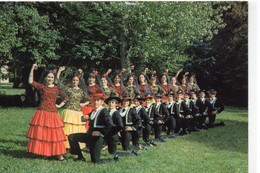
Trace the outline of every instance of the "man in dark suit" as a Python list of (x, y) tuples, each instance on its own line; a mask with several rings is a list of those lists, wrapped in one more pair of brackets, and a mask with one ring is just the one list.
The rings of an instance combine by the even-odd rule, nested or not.
[[(150, 119), (150, 123), (149, 123), (154, 130), (155, 138), (155, 139), (159, 139), (162, 129), (163, 119), (162, 114), (161, 116), (155, 107), (155, 104), (152, 104), (152, 97), (150, 93), (147, 93), (145, 97), (146, 105), (144, 107)], [(145, 133), (142, 135), (145, 135), (149, 140), (149, 133)]]
[(119, 140), (118, 133), (122, 130), (124, 126), (123, 123), (122, 118), (119, 112), (116, 108), (119, 102), (120, 104), (121, 100), (119, 97), (115, 96), (111, 96), (105, 100), (105, 103), (108, 105), (109, 109), (109, 114), (111, 117), (113, 121), (113, 126), (112, 128), (105, 137), (106, 142), (108, 146), (108, 151), (110, 154), (114, 154), (114, 159), (118, 160), (118, 155), (116, 154), (117, 150), (117, 144)]
[(195, 131), (196, 132), (200, 131), (199, 130), (195, 125), (195, 118), (198, 114), (198, 108), (195, 104), (190, 98), (190, 91), (186, 90), (184, 96), (184, 102), (187, 106), (189, 110), (189, 112), (187, 116), (186, 117), (187, 127), (189, 132)]
[(123, 151), (130, 150), (130, 142), (132, 138), (132, 141), (134, 148), (139, 148), (139, 137), (138, 130), (142, 125), (142, 121), (140, 117), (135, 110), (128, 105), (130, 105), (131, 97), (128, 95), (123, 95), (122, 104), (122, 108), (119, 109), (119, 112), (122, 118), (124, 125), (124, 127), (122, 131), (121, 132), (121, 140)]
[(207, 115), (207, 110), (206, 112), (208, 105), (208, 101), (205, 97), (205, 95), (206, 91), (204, 90), (200, 90), (199, 92), (199, 96), (201, 96), (197, 99), (196, 104), (196, 105), (199, 109), (199, 116), (196, 117), (198, 125), (199, 128), (202, 129), (208, 129), (208, 128), (205, 123), (205, 122)]
[[(187, 125), (190, 117), (189, 114), (189, 110), (186, 104), (183, 100), (182, 102), (183, 95), (183, 91), (181, 90), (180, 89), (177, 93), (175, 102), (174, 106), (174, 110), (176, 119), (176, 124), (175, 133), (180, 133), (180, 135), (184, 135), (189, 133), (188, 128), (187, 130)], [(180, 130), (182, 127), (182, 132), (180, 132)]]
[[(146, 133), (150, 133), (151, 129), (150, 124), (149, 126), (150, 120), (150, 119), (147, 113), (143, 107), (142, 105), (144, 100), (141, 96), (142, 95), (136, 95), (134, 99), (134, 104), (136, 105), (135, 109), (137, 113), (140, 117), (142, 121), (142, 128), (141, 126), (138, 130), (140, 136), (143, 132), (144, 134)], [(142, 135), (143, 137), (143, 139), (145, 143), (149, 142), (149, 138), (146, 137), (148, 136)]]
[(112, 128), (113, 124), (111, 117), (109, 114), (108, 110), (102, 106), (104, 102), (105, 96), (103, 93), (97, 93), (93, 94), (92, 99), (94, 103), (95, 108), (89, 115), (85, 115), (82, 117), (82, 121), (89, 121), (89, 129), (87, 133), (80, 133), (72, 134), (68, 136), (69, 142), (71, 147), (70, 152), (71, 154), (78, 155), (78, 158), (74, 160), (77, 161), (85, 161), (85, 159), (83, 156), (79, 146), (79, 142), (84, 142), (88, 144), (90, 151), (91, 158), (91, 162), (95, 163), (99, 163), (100, 161), (100, 156), (104, 140), (104, 136), (106, 136)]
[(167, 135), (169, 135), (173, 132), (174, 126), (174, 120), (172, 116), (171, 118), (168, 110), (166, 107), (165, 103), (161, 101), (162, 96), (163, 97), (161, 93), (157, 93), (156, 95), (155, 93), (155, 107), (159, 113), (162, 117), (162, 124), (165, 125), (165, 124), (169, 126), (168, 127)]
[[(207, 113), (208, 111), (209, 122), (208, 127), (212, 128), (216, 126), (215, 125), (214, 123), (216, 118), (216, 115), (220, 113), (224, 110), (224, 106), (222, 102), (218, 99), (216, 97), (217, 91), (213, 90), (215, 89), (211, 89), (207, 92), (209, 93), (209, 97), (208, 102), (209, 100), (208, 108)], [(222, 121), (220, 125), (224, 125), (224, 121), (223, 123)]]

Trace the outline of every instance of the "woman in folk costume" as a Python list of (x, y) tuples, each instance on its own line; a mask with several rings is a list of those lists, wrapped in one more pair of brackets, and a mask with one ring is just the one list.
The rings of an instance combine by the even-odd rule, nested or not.
[(153, 91), (153, 93), (162, 93), (162, 95), (165, 95), (166, 93), (164, 89), (158, 84), (160, 84), (156, 74), (156, 72), (155, 70), (150, 78), (150, 86)]
[[(54, 85), (54, 81), (56, 72), (56, 69), (52, 70), (45, 70), (46, 74), (42, 76), (44, 76), (44, 84), (38, 83), (34, 81), (33, 74), (35, 68), (37, 68), (37, 64), (33, 64), (31, 69), (29, 78), (28, 83), (40, 92), (40, 104), (37, 110), (34, 114), (30, 122), (30, 127), (26, 136), (29, 140), (27, 150), (27, 152), (43, 156), (56, 156), (59, 160), (63, 161), (64, 159), (62, 155), (66, 153), (64, 142), (66, 139), (63, 129), (64, 125), (61, 118), (57, 112), (56, 108), (60, 108), (68, 101), (68, 97), (58, 86)], [(62, 96), (63, 100), (59, 105), (56, 104), (56, 100), (59, 94)]]
[(114, 96), (118, 97), (118, 93), (115, 90), (115, 88), (111, 80), (108, 75), (111, 71), (111, 69), (110, 69), (106, 72), (108, 73), (103, 74), (101, 78), (101, 82), (100, 80), (101, 84), (100, 85), (102, 90), (106, 97)]
[[(88, 94), (91, 99), (92, 97), (92, 95), (96, 93), (102, 93), (102, 89), (98, 86), (96, 82), (98, 77), (98, 73), (95, 69), (93, 72), (89, 74), (87, 87), (86, 88)], [(91, 103), (89, 105), (82, 107), (82, 111), (84, 115), (89, 114), (94, 109), (94, 105), (95, 104)], [(89, 128), (89, 121), (87, 121), (86, 124), (86, 130), (90, 129)]]
[(177, 85), (177, 77), (176, 76), (172, 76), (171, 79), (171, 85), (174, 92), (176, 92), (180, 90), (181, 89), (179, 85)]
[(149, 91), (152, 95), (154, 94), (153, 91), (148, 82), (149, 82), (149, 79), (146, 73), (147, 69), (146, 68), (145, 72), (143, 72), (139, 75), (138, 80), (139, 78), (138, 83), (139, 81), (138, 86), (138, 88), (141, 93), (142, 97), (145, 98), (145, 95), (148, 90), (149, 90)]
[(116, 74), (114, 78), (114, 84), (115, 90), (120, 98), (122, 99), (122, 96), (128, 94), (128, 92), (123, 83), (123, 81), (122, 72), (120, 72), (117, 70), (116, 69)]
[[(79, 71), (71, 73), (70, 76), (67, 81), (62, 82), (62, 87), (65, 92), (68, 96), (69, 97), (69, 101), (65, 104), (65, 108), (62, 113), (61, 117), (64, 123), (64, 130), (66, 137), (67, 138), (69, 134), (80, 133), (86, 133), (86, 123), (81, 121), (81, 118), (83, 115), (81, 108), (89, 104), (89, 97), (87, 93), (82, 71), (80, 68)], [(58, 72), (57, 74), (57, 78), (59, 78), (61, 72), (65, 70), (65, 67), (60, 67)], [(68, 138), (65, 142), (65, 146), (68, 150), (70, 147), (68, 140)], [(84, 148), (87, 146), (83, 143), (81, 143), (79, 147)]]
[(181, 80), (181, 86), (180, 87), (183, 91), (188, 90), (189, 91), (190, 90), (187, 84), (187, 80), (188, 78), (185, 74)]
[[(160, 79), (161, 81), (161, 85), (160, 85), (167, 94), (170, 90), (173, 90), (172, 86), (169, 84), (168, 73), (168, 69), (161, 75)], [(163, 96), (165, 97), (161, 98), (162, 101), (168, 101), (168, 100), (167, 96)]]
[(175, 93), (179, 91), (181, 88), (180, 87), (180, 83), (178, 82), (178, 78), (179, 74), (183, 71), (182, 67), (177, 73), (178, 74), (173, 75), (171, 78), (170, 84), (172, 88)]
[(133, 101), (133, 100), (136, 96), (137, 95), (141, 95), (141, 93), (138, 88), (137, 86), (137, 82), (134, 74), (132, 73), (133, 74), (129, 74), (129, 76), (127, 78), (127, 84), (126, 88), (130, 96), (132, 101)]
[(200, 89), (197, 83), (196, 77), (195, 74), (192, 74), (189, 78), (187, 85), (188, 86), (190, 90), (194, 90), (196, 92), (200, 91)]

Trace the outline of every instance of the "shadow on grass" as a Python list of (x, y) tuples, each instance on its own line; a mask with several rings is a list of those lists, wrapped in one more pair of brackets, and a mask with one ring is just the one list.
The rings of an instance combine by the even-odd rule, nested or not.
[(0, 139), (0, 143), (2, 144), (6, 144), (11, 143), (15, 145), (23, 146), (27, 146), (28, 142), (28, 141), (23, 140), (19, 140), (7, 139)]
[(225, 126), (220, 126), (213, 128), (208, 129), (210, 130), (202, 130), (199, 132), (194, 132), (189, 135), (185, 136), (184, 139), (190, 141), (201, 143), (206, 146), (209, 147), (216, 149), (223, 150), (231, 151), (235, 152), (248, 153), (248, 123), (246, 122), (237, 121), (233, 120), (232, 120), (221, 119), (216, 121), (218, 122), (221, 120), (225, 122)]
[(27, 153), (26, 150), (22, 150), (21, 148), (21, 150), (13, 149), (10, 147), (3, 147), (5, 148), (0, 148), (0, 154), (2, 154), (6, 156), (11, 156), (13, 158), (28, 159), (33, 159), (40, 158), (39, 156), (31, 154), (32, 153)]

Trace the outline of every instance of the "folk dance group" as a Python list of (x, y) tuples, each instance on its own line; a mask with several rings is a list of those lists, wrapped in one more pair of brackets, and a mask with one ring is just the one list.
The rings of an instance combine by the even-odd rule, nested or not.
[[(149, 146), (156, 146), (156, 142), (165, 142), (164, 138), (172, 138), (205, 129), (212, 128), (216, 125), (224, 125), (223, 121), (218, 124), (214, 123), (217, 115), (223, 111), (224, 107), (220, 100), (216, 98), (217, 91), (211, 88), (208, 92), (200, 89), (196, 82), (195, 76), (188, 73), (181, 74), (183, 70), (179, 70), (178, 73), (170, 78), (167, 72), (162, 73), (158, 78), (155, 71), (149, 75), (147, 69), (136, 77), (133, 72), (134, 67), (128, 72), (124, 69), (115, 73), (112, 81), (110, 77), (111, 71), (100, 75), (96, 70), (89, 74), (87, 84), (85, 84), (82, 69), (73, 73), (65, 80), (59, 80), (61, 72), (65, 70), (65, 67), (60, 67), (58, 71), (54, 69), (45, 70), (44, 79), (42, 83), (35, 82), (33, 77), (34, 71), (37, 67), (37, 64), (33, 64), (30, 73), (28, 83), (40, 93), (40, 105), (30, 121), (30, 127), (27, 134), (28, 142), (27, 152), (46, 157), (53, 156), (57, 156), (58, 160), (65, 160), (63, 156), (66, 152), (66, 148), (71, 154), (78, 156), (75, 161), (86, 161), (82, 153), (82, 149), (88, 146), (92, 163), (100, 163), (101, 150), (107, 146), (109, 153), (113, 155), (113, 159), (117, 160), (120, 155), (138, 155), (137, 150), (144, 149)], [(117, 152), (117, 146), (120, 142), (124, 152)], [(61, 117), (57, 112), (57, 108), (64, 107)], [(57, 96), (61, 96), (62, 100), (60, 104), (56, 104)], [(166, 135), (162, 135), (162, 131), (166, 131)], [(140, 143), (140, 137), (142, 138), (144, 142)], [(154, 134), (154, 139), (149, 135)], [(205, 124), (207, 116), (209, 120)], [(180, 85), (178, 81), (182, 81)]]

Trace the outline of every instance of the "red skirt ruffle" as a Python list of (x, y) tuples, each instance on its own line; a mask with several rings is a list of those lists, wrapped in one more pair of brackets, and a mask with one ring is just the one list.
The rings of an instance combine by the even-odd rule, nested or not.
[(32, 139), (44, 141), (49, 142), (55, 142), (64, 141), (66, 140), (65, 133), (64, 134), (63, 128), (50, 128), (39, 126), (33, 126), (31, 125), (27, 134), (26, 137)]
[(65, 132), (64, 134), (63, 127), (64, 125), (61, 118), (58, 113), (39, 110), (37, 110), (34, 114), (30, 122), (30, 127), (26, 136), (29, 140), (28, 144), (27, 151), (28, 152), (40, 155), (48, 156), (59, 155), (66, 153), (64, 142), (66, 139)]
[(64, 127), (63, 121), (62, 120), (59, 114), (55, 112), (50, 112), (39, 110), (37, 110), (34, 114), (30, 122), (30, 125), (39, 126), (41, 126), (51, 128)]
[(46, 156), (50, 156), (61, 155), (66, 153), (65, 144), (64, 146), (64, 141), (56, 142), (48, 142), (42, 141), (31, 139), (30, 139), (28, 143), (28, 146), (26, 152), (29, 152), (35, 154)]
[[(82, 109), (83, 115), (87, 115), (91, 113), (93, 111), (94, 107), (95, 106), (90, 105), (92, 106), (89, 105), (87, 106), (82, 107)], [(86, 131), (90, 130), (89, 129), (89, 121), (87, 121), (86, 124)]]

